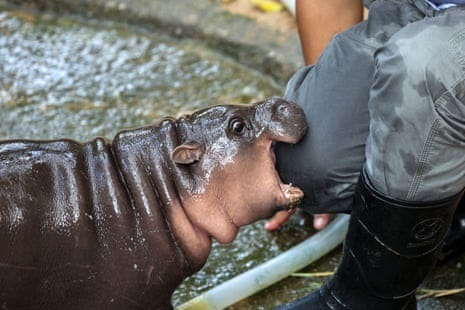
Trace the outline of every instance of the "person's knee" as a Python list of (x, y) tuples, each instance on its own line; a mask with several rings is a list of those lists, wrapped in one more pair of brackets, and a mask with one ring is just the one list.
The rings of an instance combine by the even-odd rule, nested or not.
[[(406, 26), (387, 41), (384, 46), (377, 50), (375, 54), (376, 65), (378, 71), (383, 70), (388, 72), (387, 78), (395, 80), (399, 79), (411, 90), (418, 92), (423, 97), (428, 96), (434, 101), (443, 93), (444, 89), (453, 86), (463, 74), (463, 63), (461, 66), (457, 52), (465, 57), (465, 53), (460, 48), (455, 50), (452, 43), (454, 34), (451, 34), (449, 28), (442, 26), (440, 22), (436, 25), (428, 21), (421, 21)], [(398, 89), (399, 92), (405, 92), (405, 89)]]
[(367, 171), (375, 187), (382, 192), (392, 197), (407, 200), (433, 200), (442, 195), (449, 196), (459, 191), (463, 183), (454, 186), (449, 180), (454, 180), (457, 172), (450, 168), (463, 163), (463, 134), (462, 120), (465, 115), (463, 105), (459, 105), (463, 80), (463, 68), (458, 63), (456, 58), (451, 57), (449, 49), (443, 38), (427, 41), (422, 37), (426, 34), (431, 35), (432, 30), (426, 30), (418, 36), (407, 39), (404, 32), (403, 39), (395, 38), (377, 52), (377, 70), (374, 83), (370, 94), (370, 135), (367, 143), (366, 158)]
[(279, 144), (276, 147), (277, 163), (277, 169), (284, 182), (292, 183), (302, 188), (305, 193), (312, 191), (325, 185), (324, 184), (331, 166), (330, 154), (323, 154), (321, 148), (313, 144), (310, 139), (306, 139), (297, 145)]
[(363, 159), (363, 151), (357, 152), (361, 154), (341, 154), (341, 152), (328, 150), (329, 145), (314, 144), (307, 140), (296, 145), (278, 144), (276, 149), (277, 159), (277, 170), (284, 182), (296, 185), (304, 191), (304, 196), (303, 203), (304, 209), (310, 213), (320, 213), (347, 212), (350, 208), (351, 198), (353, 194)]

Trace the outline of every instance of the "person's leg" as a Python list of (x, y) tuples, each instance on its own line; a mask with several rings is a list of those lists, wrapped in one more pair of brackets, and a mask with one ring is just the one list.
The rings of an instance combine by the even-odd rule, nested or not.
[(465, 251), (465, 198), (463, 197), (458, 205), (452, 221), (451, 227), (445, 238), (440, 257), (438, 263), (441, 264), (451, 259), (456, 257)]
[(367, 21), (363, 22), (336, 36), (329, 44), (315, 65), (303, 68), (295, 74), (289, 82), (285, 95), (286, 99), (297, 102), (305, 111), (308, 125), (308, 133), (298, 145), (278, 144), (276, 150), (278, 171), (285, 182), (291, 182), (304, 190), (305, 195), (303, 203), (304, 210), (310, 213), (327, 213), (350, 212), (357, 182), (362, 164), (364, 160), (365, 144), (369, 127), (368, 99), (375, 66), (374, 53), (380, 47), (395, 33), (411, 20), (424, 18), (421, 14), (408, 9), (402, 9), (398, 3), (380, 1), (381, 5), (374, 3)]
[(367, 140), (366, 151), (366, 170), (369, 178), (376, 189), (389, 196), (409, 201), (425, 201), (436, 200), (454, 195), (465, 187), (465, 15), (465, 9), (456, 8), (447, 10), (437, 15), (409, 25), (392, 37), (376, 54), (377, 69), (370, 95), (370, 133)]
[(462, 195), (462, 190), (465, 185), (465, 81), (465, 9), (451, 9), (436, 16), (410, 24), (394, 35), (376, 54), (376, 70), (370, 94), (369, 106), (371, 122), (366, 151), (366, 165), (358, 186), (341, 263), (333, 277), (317, 292), (283, 308), (288, 309), (357, 309), (361, 307), (369, 309), (415, 309), (414, 291), (434, 265), (440, 252), (442, 242), (450, 225), (455, 208)]
[[(329, 0), (322, 2), (303, 0), (296, 0), (296, 20), (305, 65), (315, 64), (317, 60), (332, 38), (337, 34), (359, 23), (363, 20), (363, 6), (361, 0)], [(277, 213), (265, 223), (265, 229), (271, 231), (279, 229), (289, 219), (293, 212), (282, 211)], [(331, 219), (331, 214), (314, 214), (313, 219), (313, 227), (318, 230), (325, 228)]]
[(296, 20), (305, 64), (314, 64), (317, 60), (328, 43), (334, 35), (362, 21), (363, 17), (363, 8), (361, 0), (332, 0), (318, 1), (296, 0)]
[[(373, 71), (372, 54), (375, 50), (366, 46), (361, 46), (357, 52), (353, 52), (358, 42), (343, 40), (338, 35), (330, 44), (316, 65), (303, 68), (295, 74), (289, 84), (284, 98), (299, 104), (305, 110), (308, 128), (307, 134), (302, 141), (295, 145), (277, 144), (276, 149), (278, 171), (285, 182), (291, 182), (304, 190), (303, 208), (310, 213), (346, 212), (350, 211), (351, 200), (364, 155), (364, 145), (368, 131), (368, 110), (366, 105)], [(358, 63), (360, 68), (354, 75), (350, 67), (343, 71), (338, 60), (352, 64)]]

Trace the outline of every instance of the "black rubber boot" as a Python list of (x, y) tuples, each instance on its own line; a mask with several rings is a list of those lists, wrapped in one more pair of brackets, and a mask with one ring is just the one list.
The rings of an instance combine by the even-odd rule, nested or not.
[(383, 196), (370, 185), (366, 177), (362, 172), (349, 225), (349, 229), (345, 240), (342, 260), (334, 276), (317, 291), (295, 302), (282, 306), (277, 309), (371, 309), (375, 310), (392, 309), (416, 309), (415, 291), (433, 267), (440, 253), (443, 240), (450, 226), (454, 211), (462, 195), (462, 192), (451, 198), (429, 203), (416, 203), (396, 200)]
[(451, 226), (447, 234), (442, 248), (442, 252), (439, 259), (440, 261), (437, 263), (444, 263), (456, 257), (465, 252), (465, 200), (463, 196), (458, 205), (455, 213), (453, 218)]

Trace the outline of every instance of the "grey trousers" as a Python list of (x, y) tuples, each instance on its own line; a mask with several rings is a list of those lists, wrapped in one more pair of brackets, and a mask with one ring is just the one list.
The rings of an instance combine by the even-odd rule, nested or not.
[(453, 196), (465, 187), (465, 7), (456, 7), (438, 12), (429, 7), (423, 0), (377, 0), (370, 5), (369, 16), (367, 20), (335, 36), (315, 65), (302, 68), (290, 79), (285, 95), (286, 99), (294, 101), (301, 105), (305, 111), (309, 129), (304, 141), (294, 146), (280, 145), (277, 150), (278, 168), (282, 178), (303, 188), (305, 193), (304, 208), (311, 213), (350, 212), (356, 185), (361, 169), (365, 169), (372, 184), (377, 190), (390, 197), (410, 201), (431, 201)]

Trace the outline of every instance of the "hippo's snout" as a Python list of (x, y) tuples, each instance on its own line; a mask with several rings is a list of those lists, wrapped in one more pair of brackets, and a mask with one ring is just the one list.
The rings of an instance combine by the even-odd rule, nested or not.
[(288, 143), (296, 143), (305, 135), (307, 128), (306, 120), (304, 111), (296, 104), (292, 102), (279, 98), (271, 98), (257, 106), (257, 120), (259, 117), (272, 139), (278, 141)]

